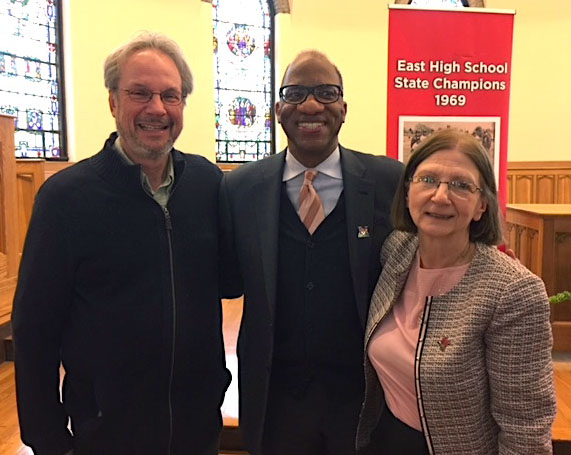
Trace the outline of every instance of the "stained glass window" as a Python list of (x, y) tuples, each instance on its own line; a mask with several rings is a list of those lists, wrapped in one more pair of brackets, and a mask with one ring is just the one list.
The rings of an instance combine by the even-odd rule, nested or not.
[(216, 162), (240, 162), (255, 161), (272, 153), (273, 97), (273, 15), (267, 0), (213, 0), (213, 24), (215, 96)]
[(61, 66), (59, 23), (61, 10), (57, 0), (0, 0), (0, 112), (16, 117), (15, 145), (17, 158), (65, 159), (63, 132), (63, 105), (61, 96), (62, 90), (60, 74)]

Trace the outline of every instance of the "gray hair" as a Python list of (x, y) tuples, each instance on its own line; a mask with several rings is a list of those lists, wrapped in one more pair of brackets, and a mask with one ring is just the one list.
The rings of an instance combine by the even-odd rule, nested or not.
[(193, 77), (191, 71), (179, 46), (176, 42), (162, 34), (151, 32), (142, 32), (127, 43), (119, 48), (106, 58), (104, 65), (104, 75), (105, 87), (111, 91), (116, 91), (118, 87), (122, 66), (127, 59), (134, 54), (142, 50), (151, 49), (159, 51), (172, 59), (178, 69), (182, 82), (182, 94), (183, 98), (192, 93), (193, 87)]

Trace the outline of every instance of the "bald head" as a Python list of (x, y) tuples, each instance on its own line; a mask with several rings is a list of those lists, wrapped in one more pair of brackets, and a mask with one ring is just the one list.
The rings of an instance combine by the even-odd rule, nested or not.
[(282, 82), (281, 86), (286, 85), (286, 81), (291, 69), (296, 66), (302, 64), (313, 61), (323, 63), (329, 65), (333, 68), (339, 79), (339, 85), (343, 87), (342, 75), (336, 65), (333, 64), (327, 56), (323, 53), (319, 51), (315, 50), (306, 50), (299, 53), (289, 65), (287, 66), (283, 76)]

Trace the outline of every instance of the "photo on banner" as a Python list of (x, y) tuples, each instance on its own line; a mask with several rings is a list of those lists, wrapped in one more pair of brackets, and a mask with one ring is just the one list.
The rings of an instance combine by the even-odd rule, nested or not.
[(398, 160), (406, 164), (411, 154), (421, 141), (431, 134), (443, 129), (455, 129), (474, 136), (484, 147), (492, 164), (494, 171), (497, 186), (499, 182), (500, 144), (501, 117), (473, 117), (451, 116), (399, 116)]

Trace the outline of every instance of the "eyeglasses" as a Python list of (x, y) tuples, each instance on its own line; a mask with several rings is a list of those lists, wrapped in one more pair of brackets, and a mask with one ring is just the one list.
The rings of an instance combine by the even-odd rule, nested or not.
[(169, 90), (162, 92), (151, 91), (151, 90), (144, 88), (138, 88), (133, 90), (125, 89), (120, 90), (126, 92), (129, 98), (133, 101), (139, 103), (146, 103), (150, 102), (152, 98), (156, 93), (160, 98), (163, 104), (172, 106), (181, 104), (183, 98), (181, 94), (177, 91)]
[(435, 192), (439, 188), (441, 184), (447, 184), (451, 194), (461, 198), (466, 198), (477, 191), (482, 192), (482, 189), (477, 186), (473, 183), (459, 180), (443, 181), (431, 176), (417, 176), (409, 179), (410, 183), (418, 184), (419, 190)]
[(339, 85), (327, 84), (324, 84), (311, 87), (300, 85), (287, 85), (280, 88), (279, 93), (280, 99), (286, 103), (296, 105), (305, 102), (309, 94), (313, 94), (315, 100), (323, 104), (330, 104), (336, 102), (339, 98), (343, 96), (343, 90)]

